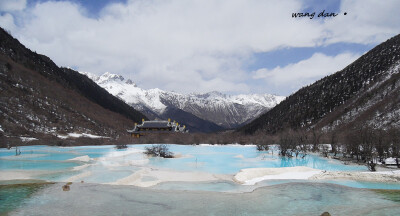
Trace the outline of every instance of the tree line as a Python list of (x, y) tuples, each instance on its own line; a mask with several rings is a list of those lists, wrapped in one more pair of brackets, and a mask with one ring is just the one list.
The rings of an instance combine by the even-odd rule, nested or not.
[(240, 144), (244, 145), (249, 144), (254, 144), (258, 150), (263, 151), (269, 150), (269, 145), (277, 143), (279, 147), (278, 154), (284, 157), (304, 157), (310, 152), (319, 152), (322, 156), (326, 157), (330, 156), (338, 159), (347, 160), (362, 164), (366, 164), (370, 170), (375, 170), (375, 166), (378, 162), (384, 163), (386, 159), (391, 157), (396, 159), (400, 157), (400, 129), (394, 127), (386, 129), (375, 128), (367, 125), (359, 125), (343, 132), (338, 132), (334, 130), (328, 131), (313, 129), (297, 129), (299, 130), (288, 129), (272, 135), (259, 132), (252, 135), (245, 135), (241, 133), (233, 132), (225, 132), (209, 134), (204, 133), (186, 134), (156, 134), (140, 137), (142, 138), (128, 138), (127, 142), (135, 144), (151, 144), (155, 143), (174, 144)]

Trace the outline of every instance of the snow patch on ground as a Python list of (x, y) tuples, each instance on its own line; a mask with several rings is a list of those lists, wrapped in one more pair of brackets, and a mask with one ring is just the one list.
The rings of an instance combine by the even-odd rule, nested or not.
[(4, 129), (3, 131), (1, 124), (0, 126), (0, 132), (4, 132)]
[(385, 164), (388, 165), (396, 165), (397, 163), (396, 162), (396, 158), (388, 157), (390, 158), (385, 159)]
[(84, 133), (81, 134), (77, 133), (68, 133), (68, 135), (63, 135), (57, 134), (57, 137), (61, 139), (74, 138), (78, 138), (83, 137), (95, 139), (103, 138), (107, 138), (109, 139), (110, 137), (101, 136), (95, 135)]
[(241, 147), (245, 147), (245, 148), (249, 147), (253, 148), (257, 145), (252, 144), (248, 144), (244, 145), (240, 144), (200, 144), (196, 146), (230, 146)]
[(37, 138), (29, 137), (20, 137), (21, 141), (24, 142), (28, 142), (38, 140)]

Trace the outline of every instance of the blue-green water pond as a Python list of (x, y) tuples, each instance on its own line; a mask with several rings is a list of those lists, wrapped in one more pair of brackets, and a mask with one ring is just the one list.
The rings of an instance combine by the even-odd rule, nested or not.
[[(21, 155), (15, 157), (15, 150), (0, 149), (0, 170), (7, 172), (21, 172), (38, 173), (34, 179), (56, 182), (66, 180), (74, 176), (90, 172), (90, 175), (84, 177), (85, 183), (112, 183), (128, 176), (145, 167), (176, 171), (192, 171), (216, 174), (234, 174), (245, 168), (267, 167), (271, 168), (303, 166), (330, 171), (367, 171), (366, 166), (350, 165), (345, 165), (339, 161), (323, 158), (316, 155), (308, 155), (303, 158), (282, 158), (277, 155), (277, 151), (260, 152), (253, 146), (229, 145), (169, 145), (169, 150), (179, 157), (170, 159), (158, 158), (148, 158), (143, 153), (144, 147), (152, 145), (131, 145), (126, 149), (118, 150), (111, 146), (102, 146), (53, 147), (49, 146), (20, 146)], [(264, 196), (269, 199), (274, 195), (280, 198), (282, 202), (289, 201), (293, 203), (294, 208), (301, 208), (304, 204), (312, 210), (304, 212), (315, 213), (324, 210), (323, 206), (332, 203), (339, 206), (355, 207), (357, 202), (356, 197), (365, 194), (373, 198), (374, 202), (386, 205), (385, 212), (390, 213), (400, 212), (398, 203), (389, 200), (379, 193), (366, 193), (364, 189), (381, 189), (400, 190), (400, 184), (351, 181), (338, 180), (314, 181), (300, 180), (268, 180), (249, 186), (223, 180), (204, 182), (164, 182), (148, 188), (148, 193), (138, 189), (131, 188), (135, 193), (144, 194), (154, 194), (160, 197), (153, 198), (152, 203), (163, 203), (162, 206), (172, 206), (166, 210), (172, 214), (178, 213), (170, 209), (182, 209), (174, 205), (178, 202), (184, 202), (187, 197), (193, 196), (197, 199), (205, 199), (212, 192), (216, 203), (219, 199), (215, 192), (227, 192), (231, 194), (244, 193), (252, 194), (249, 199), (256, 199), (252, 196)], [(12, 211), (11, 215), (23, 215), (29, 212), (37, 211), (37, 215), (47, 215), (40, 209), (55, 206), (56, 199), (72, 198), (64, 197), (65, 193), (60, 198), (56, 188), (52, 186), (36, 184), (32, 185), (4, 186), (14, 183), (11, 181), (0, 181), (0, 214)], [(251, 203), (243, 203), (236, 197), (221, 195), (221, 199), (230, 200), (244, 209), (236, 209), (236, 212), (248, 212), (244, 215), (256, 215), (265, 212), (273, 212), (275, 208), (272, 200), (262, 206), (251, 208)], [(91, 194), (101, 196), (100, 200), (107, 202), (108, 198), (112, 199), (133, 196), (143, 202), (148, 202), (122, 189), (105, 186), (96, 186), (100, 190), (118, 191), (119, 195), (109, 195), (100, 194), (91, 187), (82, 187), (82, 191), (89, 193), (79, 198), (83, 199)], [(221, 212), (229, 214), (229, 202), (224, 201), (221, 205), (209, 208), (207, 214), (216, 215)], [(292, 193), (302, 193), (306, 200), (300, 201), (288, 191), (280, 192), (281, 188), (296, 190)], [(80, 215), (89, 215), (90, 211), (74, 201)], [(337, 197), (325, 195), (314, 188), (311, 184), (316, 184), (322, 191), (335, 193)], [(154, 215), (163, 215), (162, 212), (155, 212), (146, 208), (147, 204), (143, 204), (142, 213), (154, 213)], [(170, 196), (168, 201), (161, 198), (167, 196), (167, 191), (177, 191), (178, 195)], [(90, 161), (70, 160), (81, 156), (90, 158)], [(340, 193), (346, 194), (347, 203), (341, 200)], [(145, 176), (142, 181), (153, 181), (153, 177)], [(287, 209), (283, 212), (296, 213), (296, 209)], [(132, 207), (123, 201), (121, 205), (128, 209)], [(201, 205), (196, 204), (192, 207), (202, 209)], [(266, 187), (271, 189), (254, 192)], [(371, 208), (370, 215), (377, 215)], [(63, 215), (61, 209), (53, 209)], [(114, 208), (102, 209), (106, 212)], [(195, 215), (203, 215), (196, 212), (191, 212)], [(199, 195), (191, 195), (198, 192), (202, 193)], [(208, 199), (205, 203), (212, 202)], [(190, 214), (186, 208), (186, 214)], [(290, 185), (278, 187), (280, 185)]]

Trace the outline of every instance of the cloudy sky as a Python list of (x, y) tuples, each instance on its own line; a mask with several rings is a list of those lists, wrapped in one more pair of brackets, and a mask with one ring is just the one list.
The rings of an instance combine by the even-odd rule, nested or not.
[[(341, 69), (378, 44), (400, 33), (400, 0), (329, 0), (325, 1), (313, 0), (294, 1), (288, 0), (110, 0), (0, 0), (0, 26), (6, 29), (30, 49), (50, 57), (58, 66), (68, 66), (76, 70), (89, 72), (99, 75), (108, 72), (120, 74), (135, 81), (142, 88), (156, 88), (184, 93), (195, 92), (221, 91), (229, 94), (248, 93), (272, 93), (280, 95), (289, 95), (303, 86)], [(291, 18), (294, 12), (316, 12), (314, 17)], [(322, 10), (331, 13), (338, 13), (336, 17), (317, 17)]]

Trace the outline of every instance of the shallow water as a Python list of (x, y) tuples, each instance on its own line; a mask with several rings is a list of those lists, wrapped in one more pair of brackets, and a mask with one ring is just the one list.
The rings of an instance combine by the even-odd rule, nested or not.
[(0, 215), (4, 215), (9, 212), (20, 207), (21, 207), (22, 203), (27, 200), (36, 192), (44, 188), (49, 185), (46, 183), (32, 183), (20, 182), (16, 185), (14, 181), (14, 184), (8, 184), (6, 183), (0, 184)]
[[(200, 171), (225, 174), (233, 174), (244, 168), (265, 167), (281, 167), (304, 166), (332, 171), (339, 170), (344, 171), (367, 170), (365, 166), (353, 166), (343, 165), (342, 163), (328, 160), (314, 155), (307, 155), (304, 159), (300, 158), (281, 158), (277, 154), (273, 155), (269, 152), (257, 152), (254, 146), (247, 146), (233, 145), (221, 146), (217, 145), (213, 146), (175, 145), (169, 145), (170, 151), (176, 154), (180, 154), (184, 157), (171, 159), (155, 158), (150, 158), (149, 165), (183, 171)], [(114, 157), (114, 160), (102, 161), (105, 163), (120, 163), (129, 160), (142, 160), (145, 158), (143, 154), (135, 150), (144, 150), (147, 145), (129, 145), (129, 149), (118, 150), (111, 146), (89, 146), (67, 147), (35, 146), (26, 146), (20, 147), (22, 154), (19, 156), (15, 156), (15, 150), (0, 149), (0, 153), (1, 169), (35, 169), (54, 170), (76, 166), (76, 162), (64, 162), (66, 160), (81, 156), (87, 155), (91, 158), (110, 157)]]
[(222, 192), (237, 193), (250, 192), (261, 186), (250, 186), (240, 185), (233, 182), (227, 181), (212, 181), (210, 182), (164, 182), (159, 184), (152, 187), (150, 188), (160, 190), (187, 191), (209, 191)]
[[(26, 146), (20, 147), (22, 154), (15, 157), (15, 150), (0, 149), (0, 170), (37, 170), (49, 172), (33, 177), (37, 179), (52, 181), (64, 181), (75, 175), (82, 174), (85, 175), (73, 181), (83, 181), (91, 183), (111, 183), (128, 176), (145, 167), (152, 167), (158, 169), (163, 169), (179, 171), (191, 171), (206, 172), (216, 174), (235, 174), (244, 168), (267, 167), (281, 167), (302, 166), (331, 171), (367, 171), (366, 166), (345, 165), (338, 161), (331, 160), (313, 155), (308, 155), (304, 158), (282, 158), (271, 152), (258, 152), (254, 146), (230, 145), (223, 146), (219, 145), (169, 145), (170, 151), (177, 155), (181, 155), (180, 158), (167, 159), (161, 158), (148, 158), (142, 153), (147, 145), (129, 145), (128, 149), (117, 150), (111, 145), (106, 146), (88, 146), (66, 147), (40, 146)], [(241, 185), (223, 182), (213, 183), (206, 182), (199, 184), (170, 182), (159, 185), (160, 189), (167, 189), (182, 188), (182, 190), (225, 191), (249, 191), (248, 186), (245, 190)], [(400, 184), (369, 183), (350, 181), (330, 181), (328, 182), (359, 188), (400, 189)], [(285, 180), (258, 182), (258, 186), (272, 185), (290, 182)], [(89, 162), (72, 161), (68, 160), (86, 155), (93, 159)], [(72, 169), (85, 164), (89, 165), (79, 170)], [(151, 181), (155, 179), (147, 179)]]
[(396, 183), (365, 182), (358, 181), (342, 180), (297, 180), (286, 179), (282, 180), (266, 180), (260, 182), (255, 185), (242, 185), (238, 184), (228, 181), (206, 182), (164, 182), (159, 184), (152, 187), (153, 189), (166, 190), (196, 191), (213, 191), (222, 192), (237, 193), (250, 192), (258, 188), (263, 187), (267, 187), (281, 184), (292, 183), (328, 183), (340, 185), (348, 187), (359, 188), (374, 189), (397, 190), (400, 192), (400, 184)]
[(393, 193), (377, 192), (364, 189), (349, 188), (333, 184), (290, 183), (261, 188), (251, 193), (228, 193), (181, 191), (168, 191), (136, 188), (136, 187), (73, 183), (69, 192), (63, 192), (60, 184), (53, 185), (40, 191), (10, 215), (319, 215), (323, 212), (327, 211), (332, 215), (400, 215), (400, 203), (393, 200), (393, 196), (398, 196), (398, 191)]
[(37, 159), (37, 158), (33, 159), (27, 158), (23, 159), (15, 158), (17, 159), (9, 160), (0, 160), (0, 170), (59, 170), (68, 169), (79, 165), (81, 163), (69, 161), (51, 161), (47, 160), (47, 161)]
[[(171, 160), (171, 159), (151, 158), (151, 164), (156, 166), (175, 169), (175, 170), (190, 171), (194, 170), (214, 173), (229, 174), (234, 174), (245, 168), (268, 167), (272, 168), (281, 167), (306, 166), (312, 168), (333, 171), (346, 171), (367, 170), (366, 167), (360, 166), (348, 166), (338, 162), (332, 161), (313, 155), (307, 155), (304, 159), (300, 158), (282, 158), (277, 155), (276, 151), (274, 156), (269, 152), (258, 152), (254, 146), (246, 146), (234, 145), (222, 146), (218, 145), (212, 146), (208, 146), (170, 145), (170, 151), (184, 155), (185, 157)], [(144, 148), (142, 144), (138, 146), (134, 148)]]
[[(15, 156), (15, 150), (0, 149), (0, 169), (11, 171), (42, 171), (33, 178), (57, 182), (66, 180), (73, 176), (85, 174), (82, 178), (75, 178), (75, 182), (85, 181), (85, 183), (73, 183), (69, 192), (63, 192), (60, 184), (43, 187), (20, 186), (0, 188), (0, 214), (15, 209), (10, 215), (171, 215), (319, 215), (326, 210), (333, 215), (399, 215), (400, 184), (344, 181), (270, 180), (260, 182), (253, 186), (246, 186), (227, 181), (195, 182), (164, 182), (150, 188), (144, 189), (131, 186), (118, 186), (91, 184), (89, 183), (111, 183), (128, 176), (145, 167), (178, 171), (196, 171), (217, 174), (234, 174), (244, 168), (305, 166), (330, 171), (367, 171), (365, 166), (344, 165), (338, 161), (330, 160), (313, 155), (308, 155), (304, 158), (282, 158), (271, 152), (257, 152), (254, 146), (231, 145), (227, 146), (213, 146), (169, 145), (170, 151), (182, 157), (173, 159), (155, 158), (148, 159), (142, 152), (147, 145), (129, 145), (128, 149), (117, 150), (112, 146), (89, 146), (69, 147), (27, 146), (21, 147), (21, 156)], [(87, 155), (93, 160), (89, 162), (71, 161), (67, 160)], [(393, 192), (377, 192), (357, 188), (398, 189)], [(154, 177), (146, 176), (141, 181), (154, 181)], [(80, 166), (85, 166), (78, 170), (73, 169)], [(377, 210), (377, 206), (383, 209)]]

